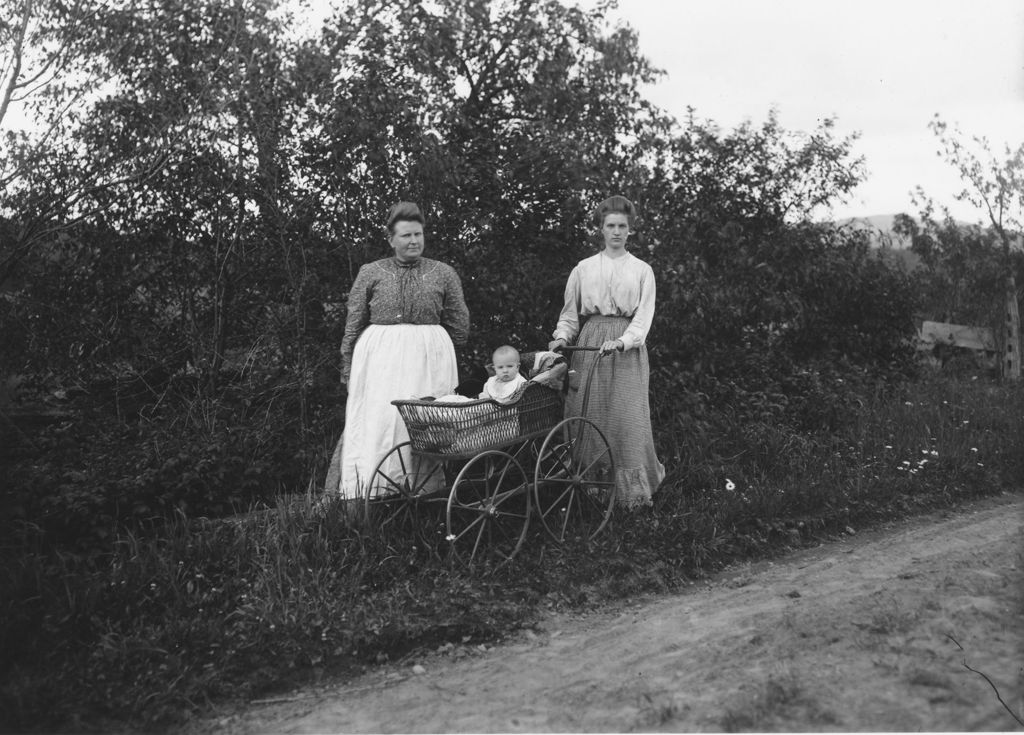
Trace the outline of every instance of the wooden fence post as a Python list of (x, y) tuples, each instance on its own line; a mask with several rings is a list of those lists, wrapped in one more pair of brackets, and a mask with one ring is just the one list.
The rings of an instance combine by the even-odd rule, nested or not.
[(1005, 352), (1003, 363), (1003, 374), (1005, 378), (1013, 380), (1021, 379), (1021, 371), (1020, 319), (1016, 291), (1015, 278), (1011, 273), (1007, 280), (1006, 303), (1006, 319), (1004, 336)]

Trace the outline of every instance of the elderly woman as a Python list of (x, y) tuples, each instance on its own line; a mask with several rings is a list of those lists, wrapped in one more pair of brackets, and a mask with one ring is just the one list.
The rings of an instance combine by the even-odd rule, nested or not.
[(458, 275), (449, 265), (422, 257), (424, 246), (424, 218), (417, 204), (402, 201), (391, 208), (387, 220), (387, 237), (394, 254), (361, 267), (349, 293), (347, 322), (341, 345), (343, 383), (348, 383), (345, 428), (329, 473), (326, 490), (330, 496), (352, 499), (362, 498), (378, 461), (394, 446), (409, 439), (407, 430), (391, 400), (452, 393), (459, 380), (454, 345), (465, 345), (469, 326), (469, 314)]
[[(599, 227), (605, 245), (600, 253), (579, 262), (570, 274), (564, 294), (564, 304), (549, 348), (553, 350), (576, 341), (577, 346), (597, 347), (603, 356), (600, 360), (595, 352), (574, 353), (573, 364), (583, 386), (591, 369), (596, 369), (589, 396), (586, 416), (598, 425), (607, 438), (615, 459), (617, 503), (632, 507), (651, 504), (653, 495), (664, 477), (665, 471), (655, 452), (649, 406), (649, 363), (645, 342), (655, 311), (655, 282), (652, 267), (626, 250), (626, 243), (635, 223), (636, 209), (627, 198), (615, 195), (601, 203), (594, 213), (595, 226)], [(570, 387), (566, 405), (566, 416), (581, 416), (583, 391), (580, 387)]]

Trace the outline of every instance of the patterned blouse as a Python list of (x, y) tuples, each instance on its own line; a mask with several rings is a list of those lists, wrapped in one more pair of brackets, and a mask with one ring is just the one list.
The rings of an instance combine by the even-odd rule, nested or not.
[(362, 265), (348, 295), (348, 313), (345, 332), (341, 345), (343, 375), (347, 378), (350, 374), (352, 356), (358, 337), (369, 324), (385, 325), (408, 324), (442, 325), (446, 329), (455, 345), (463, 345), (467, 341), (469, 326), (469, 312), (464, 299), (460, 279), (452, 267), (438, 261), (422, 258), (413, 263), (405, 264), (392, 257)]
[(603, 252), (579, 262), (569, 276), (564, 295), (564, 305), (552, 337), (566, 339), (570, 344), (579, 335), (581, 316), (599, 315), (627, 317), (631, 322), (620, 337), (626, 350), (637, 348), (644, 344), (654, 316), (656, 290), (653, 270), (650, 265), (629, 253), (614, 259), (607, 257)]

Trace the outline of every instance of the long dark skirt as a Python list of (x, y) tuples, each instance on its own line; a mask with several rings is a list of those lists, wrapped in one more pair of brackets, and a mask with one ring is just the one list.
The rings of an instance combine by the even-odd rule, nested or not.
[[(576, 379), (571, 380), (566, 403), (566, 416), (585, 416), (596, 423), (609, 442), (616, 466), (616, 503), (631, 507), (651, 504), (651, 498), (665, 476), (664, 467), (656, 455), (651, 424), (649, 398), (649, 364), (646, 346), (615, 353), (599, 358), (598, 352), (575, 352), (572, 358), (572, 369), (576, 371)], [(620, 338), (630, 321), (622, 317), (591, 316), (586, 322), (577, 341), (578, 346), (600, 347), (603, 342)], [(590, 388), (587, 406), (582, 405), (590, 369), (596, 369)]]

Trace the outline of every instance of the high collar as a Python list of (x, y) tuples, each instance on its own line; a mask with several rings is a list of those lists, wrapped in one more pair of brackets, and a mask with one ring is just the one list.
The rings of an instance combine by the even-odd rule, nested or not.
[(417, 267), (422, 263), (422, 257), (410, 262), (404, 262), (400, 260), (397, 256), (392, 256), (391, 260), (398, 268), (405, 269), (409, 269)]

